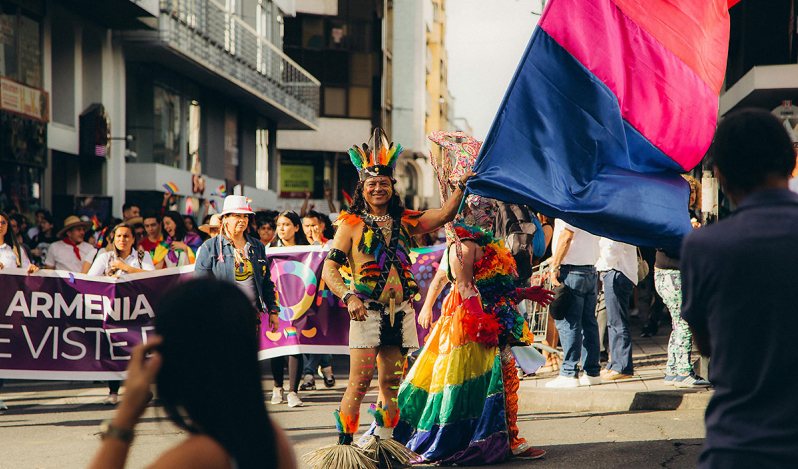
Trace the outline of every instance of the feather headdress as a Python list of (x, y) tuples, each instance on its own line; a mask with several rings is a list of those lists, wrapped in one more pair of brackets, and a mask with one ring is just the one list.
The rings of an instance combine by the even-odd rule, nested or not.
[(393, 172), (402, 149), (400, 144), (389, 143), (385, 131), (381, 128), (375, 128), (369, 143), (373, 141), (373, 146), (365, 143), (360, 146), (356, 145), (349, 149), (348, 153), (353, 164), (358, 171), (360, 180), (364, 181), (369, 178), (379, 176), (384, 176), (393, 177)]

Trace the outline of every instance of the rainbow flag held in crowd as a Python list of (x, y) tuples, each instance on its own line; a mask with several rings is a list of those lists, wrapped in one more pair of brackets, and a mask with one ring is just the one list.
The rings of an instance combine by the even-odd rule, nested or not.
[(352, 205), (353, 201), (352, 197), (344, 190), (342, 190), (342, 194), (344, 199), (344, 209), (345, 211), (349, 211), (349, 209)]
[(170, 194), (174, 194), (178, 192), (178, 188), (174, 182), (170, 182), (163, 184), (164, 189)]
[(590, 232), (634, 245), (660, 247), (678, 252), (681, 238), (692, 229), (688, 212), (689, 186), (679, 174), (690, 170), (699, 163), (709, 148), (717, 123), (718, 97), (725, 73), (730, 26), (728, 9), (739, 0), (551, 0), (546, 6), (488, 134), (475, 167), (476, 176), (468, 184), (470, 192), (514, 203), (527, 204), (548, 216), (559, 218)]
[(225, 183), (218, 187), (220, 188), (218, 188), (212, 191), (210, 195), (214, 196), (225, 197), (227, 196)]

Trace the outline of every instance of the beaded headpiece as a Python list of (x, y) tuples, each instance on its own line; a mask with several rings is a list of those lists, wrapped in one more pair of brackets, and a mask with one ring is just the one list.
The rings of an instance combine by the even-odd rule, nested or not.
[[(393, 177), (393, 172), (402, 149), (400, 144), (389, 143), (385, 131), (381, 128), (375, 128), (371, 138), (368, 143), (362, 144), (362, 147), (356, 145), (349, 149), (348, 153), (353, 164), (357, 169), (360, 181), (364, 181), (370, 178), (381, 176)], [(368, 146), (373, 140), (373, 146)]]

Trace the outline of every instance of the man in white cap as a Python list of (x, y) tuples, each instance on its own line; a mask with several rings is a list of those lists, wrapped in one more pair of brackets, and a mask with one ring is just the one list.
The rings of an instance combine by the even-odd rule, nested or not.
[(83, 241), (86, 229), (93, 223), (81, 221), (78, 217), (73, 215), (64, 220), (64, 227), (57, 233), (57, 237), (62, 239), (50, 245), (45, 262), (45, 269), (65, 270), (70, 272), (85, 273), (90, 269), (96, 249), (89, 244)]

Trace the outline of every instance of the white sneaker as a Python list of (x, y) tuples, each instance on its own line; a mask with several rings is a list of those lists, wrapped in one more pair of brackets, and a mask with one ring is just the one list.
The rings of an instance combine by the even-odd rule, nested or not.
[(585, 373), (583, 373), (579, 380), (580, 384), (583, 386), (587, 386), (598, 385), (602, 384), (602, 380), (600, 376), (590, 376)]
[(294, 408), (293, 407), (303, 406), (304, 404), (299, 398), (297, 394), (297, 393), (292, 391), (288, 393), (287, 397), (288, 407)]
[(575, 377), (568, 377), (560, 375), (555, 379), (547, 383), (546, 386), (548, 388), (575, 388), (581, 386), (580, 380)]
[(116, 405), (118, 402), (118, 394), (114, 393), (113, 394), (109, 394), (109, 395), (103, 402), (104, 405)]
[(8, 408), (3, 402), (0, 398), (0, 410), (7, 410)]
[(273, 391), (271, 400), (271, 404), (276, 405), (280, 404), (280, 403), (284, 402), (283, 397), (283, 389), (281, 388), (274, 388)]

